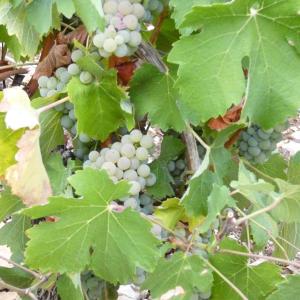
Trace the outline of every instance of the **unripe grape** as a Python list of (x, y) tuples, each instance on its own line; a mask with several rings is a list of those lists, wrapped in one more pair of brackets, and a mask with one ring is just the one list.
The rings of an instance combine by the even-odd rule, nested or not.
[(79, 136), (79, 140), (83, 143), (89, 143), (91, 140), (89, 136), (84, 133), (80, 133)]
[(268, 140), (270, 138), (270, 134), (269, 134), (264, 131), (260, 129), (257, 131), (258, 136), (262, 139), (264, 140)]
[(107, 38), (111, 38), (114, 39), (117, 34), (115, 27), (113, 25), (109, 25), (105, 30), (105, 34)]
[(68, 117), (70, 116), (63, 116), (61, 119), (61, 123), (62, 127), (67, 128), (65, 129), (70, 129), (73, 125), (74, 124), (72, 120)]
[(96, 160), (95, 165), (96, 163), (96, 167), (100, 169), (105, 161), (103, 156), (99, 156)]
[(127, 28), (131, 30), (135, 30), (137, 28), (138, 24), (138, 20), (136, 16), (131, 14), (129, 15), (128, 15), (123, 18), (123, 22), (126, 26)]
[(59, 112), (60, 112), (64, 111), (65, 107), (64, 104), (61, 104), (57, 106), (56, 105), (54, 109)]
[(143, 136), (141, 131), (137, 129), (133, 129), (135, 130), (132, 130), (130, 134), (130, 138), (133, 143), (137, 143), (140, 142), (140, 141), (142, 137)]
[(133, 4), (133, 13), (136, 17), (140, 19), (141, 18), (143, 18), (145, 14), (145, 10), (143, 6), (141, 4), (137, 3)]
[(131, 163), (130, 168), (134, 170), (137, 170), (140, 165), (140, 162), (138, 158), (134, 157), (132, 159), (131, 157), (131, 161), (130, 159)]
[(176, 167), (180, 170), (184, 170), (186, 165), (184, 161), (181, 159), (177, 161), (176, 162)]
[(118, 160), (117, 165), (121, 170), (126, 170), (130, 168), (131, 162), (127, 157), (124, 156), (122, 157)]
[(123, 178), (123, 172), (120, 168), (116, 168), (116, 170), (115, 175), (118, 180), (124, 179)]
[(140, 45), (142, 41), (142, 38), (140, 33), (136, 31), (132, 31), (130, 35), (130, 39), (129, 44), (131, 47), (136, 47)]
[(148, 7), (150, 11), (156, 11), (154, 10), (158, 9), (159, 5), (159, 1), (157, 0), (153, 0), (149, 1)]
[(106, 37), (105, 36), (101, 31), (100, 33), (96, 34), (93, 39), (93, 44), (98, 48), (102, 48)]
[(74, 105), (70, 102), (66, 102), (65, 104), (65, 108), (69, 110), (73, 109), (74, 107)]
[(239, 145), (240, 150), (245, 151), (247, 151), (248, 147), (248, 144), (246, 142), (242, 141), (241, 141)]
[(110, 56), (112, 54), (108, 52), (103, 49), (99, 49), (99, 52), (100, 56), (106, 58)]
[(140, 147), (136, 149), (136, 156), (139, 160), (143, 161), (148, 159), (148, 156), (149, 154), (146, 148), (142, 147)]
[(122, 30), (118, 32), (118, 35), (122, 36), (124, 40), (124, 43), (128, 43), (130, 40), (130, 32), (127, 30)]
[(133, 7), (131, 3), (129, 1), (125, 0), (121, 2), (120, 2), (118, 6), (118, 9), (119, 13), (123, 15), (124, 16), (128, 15), (133, 11)]
[(104, 156), (105, 160), (108, 161), (115, 163), (117, 163), (120, 158), (120, 155), (118, 151), (113, 149), (111, 149), (107, 151)]
[(61, 82), (66, 83), (70, 80), (71, 76), (66, 70), (65, 72), (61, 73), (60, 78)]
[(47, 88), (40, 88), (40, 91), (39, 89), (41, 97), (47, 97), (47, 95), (49, 91)]
[(48, 78), (47, 76), (40, 76), (38, 80), (38, 84), (40, 88), (47, 88)]
[(106, 148), (101, 149), (100, 154), (100, 155), (104, 157), (106, 152), (110, 150), (110, 149), (106, 147)]
[(257, 156), (261, 153), (261, 150), (257, 147), (249, 147), (248, 149), (248, 153), (252, 156), (256, 157)]
[(118, 57), (124, 57), (128, 55), (128, 47), (124, 44), (120, 45), (119, 45), (115, 51), (114, 54)]
[(124, 207), (129, 208), (129, 207), (133, 209), (136, 209), (138, 205), (136, 199), (131, 197), (127, 199), (124, 203)]
[(129, 169), (131, 170), (126, 170), (123, 175), (123, 178), (126, 180), (131, 181), (135, 181), (139, 178), (138, 177), (137, 173), (133, 170)]
[(125, 145), (124, 143), (121, 149), (121, 153), (122, 155), (128, 157), (126, 158), (130, 158), (134, 157), (135, 153), (135, 148), (132, 144), (126, 143)]
[(50, 90), (55, 90), (58, 82), (57, 83), (57, 79), (54, 77), (50, 77), (47, 82), (47, 88)]
[(122, 144), (120, 142), (116, 142), (112, 144), (111, 148), (117, 150), (119, 153), (121, 150)]
[(146, 184), (146, 179), (143, 177), (138, 177), (138, 180), (137, 180), (139, 183), (141, 187), (141, 191), (142, 190), (145, 188)]
[(140, 184), (136, 181), (130, 181), (131, 186), (129, 190), (129, 193), (132, 195), (138, 195), (140, 193), (141, 189), (141, 188)]
[(121, 139), (121, 143), (124, 144), (130, 143), (128, 144), (132, 143), (132, 141), (129, 134), (125, 134), (127, 135), (123, 135)]
[(144, 178), (148, 177), (150, 174), (150, 167), (148, 165), (144, 164), (142, 164), (142, 166), (141, 164), (137, 170), (138, 175)]
[(259, 143), (259, 148), (263, 150), (270, 150), (271, 148), (271, 144), (270, 140), (264, 140), (260, 142)]
[(109, 14), (113, 15), (117, 13), (118, 9), (118, 5), (116, 1), (112, 0), (111, 0), (104, 3), (103, 8), (103, 10), (105, 14)]
[(155, 174), (151, 173), (150, 174), (146, 179), (146, 186), (150, 187), (154, 185), (156, 182), (156, 178)]
[(116, 166), (111, 162), (104, 162), (102, 165), (101, 169), (103, 169), (107, 171), (108, 175), (113, 176), (115, 174), (116, 170)]
[(143, 147), (147, 149), (151, 148), (152, 147), (154, 143), (153, 142), (153, 138), (149, 135), (145, 135), (141, 138), (140, 145)]
[(77, 131), (76, 124), (71, 128), (71, 133), (74, 137), (75, 136), (77, 135)]
[(109, 38), (105, 40), (103, 46), (104, 50), (110, 53), (114, 52), (117, 48), (117, 44), (115, 40), (113, 38)]
[(121, 45), (124, 44), (124, 39), (122, 35), (117, 34), (115, 38), (115, 43), (116, 41), (117, 45)]
[(174, 161), (170, 161), (168, 164), (168, 168), (169, 172), (174, 172), (176, 168), (176, 165)]
[(79, 74), (80, 73), (80, 69), (78, 65), (75, 63), (71, 64), (68, 66), (68, 73), (73, 76), (75, 76)]
[(64, 67), (59, 67), (57, 70), (56, 68), (55, 75), (57, 78), (60, 78), (61, 74), (67, 71), (68, 70)]
[(55, 95), (56, 93), (57, 95), (57, 91), (55, 90), (49, 90), (47, 94), (47, 97), (51, 97)]
[(77, 50), (72, 51), (71, 58), (73, 62), (76, 62), (85, 55), (84, 54), (80, 49), (75, 49)]
[(258, 144), (257, 140), (254, 138), (252, 137), (248, 139), (248, 142), (249, 146), (256, 147)]
[(89, 84), (93, 81), (93, 77), (89, 72), (85, 71), (84, 71), (80, 73), (80, 81), (84, 84)]
[(140, 196), (140, 201), (142, 205), (147, 205), (152, 204), (152, 200), (151, 197), (150, 197), (146, 194), (144, 194)]
[(76, 120), (75, 113), (74, 114), (74, 109), (73, 109), (69, 111), (69, 115), (70, 119), (72, 119), (74, 122)]
[(92, 162), (96, 162), (96, 161), (99, 156), (99, 152), (95, 151), (91, 151), (89, 154), (89, 160)]
[(56, 90), (60, 92), (63, 91), (66, 86), (65, 83), (61, 82), (58, 82), (57, 87), (56, 85)]

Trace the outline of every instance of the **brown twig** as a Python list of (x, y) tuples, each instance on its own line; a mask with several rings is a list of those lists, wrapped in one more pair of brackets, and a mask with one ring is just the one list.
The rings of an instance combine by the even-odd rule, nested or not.
[(10, 77), (11, 76), (13, 76), (19, 74), (24, 74), (28, 73), (28, 70), (23, 68), (19, 69), (16, 69), (0, 73), (0, 81), (4, 80)]
[(168, 16), (169, 12), (167, 8), (165, 8), (161, 13), (158, 18), (158, 20), (156, 24), (155, 23), (155, 27), (151, 36), (150, 39), (149, 39), (152, 44), (156, 44), (158, 37), (162, 27), (164, 21), (167, 16)]
[(0, 286), (3, 288), (16, 292), (21, 295), (26, 296), (27, 296), (33, 300), (38, 300), (38, 298), (34, 295), (30, 289), (24, 289), (18, 288), (9, 284), (5, 283), (4, 281), (0, 280)]

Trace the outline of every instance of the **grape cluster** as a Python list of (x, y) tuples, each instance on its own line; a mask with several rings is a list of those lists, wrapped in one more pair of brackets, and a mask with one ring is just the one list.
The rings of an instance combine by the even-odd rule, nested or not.
[(86, 71), (82, 71), (76, 62), (84, 56), (84, 52), (79, 49), (74, 49), (71, 55), (72, 63), (67, 67), (59, 67), (55, 72), (53, 76), (49, 77), (42, 75), (38, 80), (39, 89), (41, 97), (50, 97), (64, 90), (67, 84), (73, 76), (79, 76), (80, 81), (84, 84), (90, 84), (94, 79), (90, 73)]
[[(137, 200), (139, 193), (147, 187), (153, 186), (156, 182), (156, 176), (152, 173), (148, 164), (148, 160), (153, 144), (153, 138), (149, 135), (143, 135), (140, 130), (135, 129), (129, 134), (123, 136), (120, 142), (115, 142), (108, 148), (103, 148), (100, 152), (96, 151), (89, 152), (89, 159), (84, 162), (84, 167), (91, 167), (97, 169), (104, 169), (115, 183), (116, 182), (123, 179), (128, 180), (131, 184), (130, 193), (131, 197), (127, 197), (119, 200), (123, 201), (125, 206), (128, 207), (137, 208), (138, 204)], [(143, 202), (147, 207), (147, 203)]]
[(82, 160), (88, 158), (88, 155), (90, 151), (90, 149), (93, 145), (93, 141), (89, 136), (84, 133), (81, 133), (77, 136), (77, 120), (75, 116), (73, 103), (67, 102), (54, 107), (56, 108), (53, 108), (57, 111), (62, 112), (61, 123), (62, 127), (68, 131), (69, 131), (73, 138), (77, 137), (78, 138), (74, 139), (73, 144), (75, 151), (74, 149), (74, 154), (77, 158)]
[(168, 165), (168, 169), (170, 173), (174, 180), (174, 185), (177, 186), (181, 185), (183, 182), (182, 174), (186, 168), (186, 164), (184, 160), (180, 158), (181, 159), (169, 161)]
[(105, 15), (106, 26), (104, 31), (98, 30), (93, 38), (93, 43), (98, 49), (100, 56), (105, 58), (114, 54), (118, 57), (123, 57), (132, 55), (135, 52), (142, 41), (141, 30), (141, 25), (143, 21), (150, 20), (153, 12), (159, 9), (162, 10), (163, 6), (161, 2), (157, 0), (144, 1), (140, 0), (104, 0), (103, 10)]
[(238, 144), (239, 154), (244, 157), (249, 161), (258, 164), (264, 163), (268, 159), (271, 154), (276, 148), (278, 142), (282, 140), (282, 131), (286, 129), (286, 125), (279, 125), (272, 129), (264, 130), (257, 125), (253, 125), (242, 132)]

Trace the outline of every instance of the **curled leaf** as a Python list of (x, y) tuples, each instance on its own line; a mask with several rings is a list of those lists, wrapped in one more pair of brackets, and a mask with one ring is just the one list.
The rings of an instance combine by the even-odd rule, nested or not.
[(58, 44), (70, 44), (75, 40), (76, 40), (82, 44), (83, 44), (86, 42), (88, 35), (88, 33), (85, 27), (86, 26), (81, 25), (78, 27), (73, 31), (67, 34), (65, 34), (62, 32), (61, 32), (57, 35), (57, 39)]

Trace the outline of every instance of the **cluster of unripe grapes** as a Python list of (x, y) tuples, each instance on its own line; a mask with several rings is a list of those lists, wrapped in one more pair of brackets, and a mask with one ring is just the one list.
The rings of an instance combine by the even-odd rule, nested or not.
[(65, 67), (61, 67), (57, 68), (53, 76), (49, 77), (42, 75), (38, 80), (39, 89), (41, 97), (50, 97), (64, 90), (67, 84), (73, 76), (79, 76), (80, 81), (84, 84), (90, 84), (94, 80), (93, 75), (86, 71), (81, 70), (77, 63), (80, 59), (84, 57), (84, 52), (79, 49), (74, 49), (71, 55), (72, 62), (69, 66)]
[(84, 133), (81, 133), (77, 135), (77, 120), (75, 116), (73, 103), (67, 102), (66, 102), (55, 107), (54, 109), (62, 113), (61, 122), (62, 127), (68, 131), (72, 136), (73, 138), (77, 138), (73, 140), (74, 152), (75, 157), (82, 160), (88, 158), (88, 155), (93, 142), (93, 140)]
[(152, 16), (151, 12), (159, 9), (162, 10), (163, 6), (161, 2), (157, 0), (144, 1), (140, 0), (104, 0), (103, 9), (105, 16), (106, 27), (105, 27), (104, 31), (98, 30), (97, 31), (93, 39), (93, 44), (97, 47), (101, 57), (108, 57), (114, 54), (118, 57), (123, 57), (132, 55), (137, 49), (142, 42), (141, 29), (142, 21), (151, 20)]
[(186, 168), (186, 165), (185, 160), (180, 158), (180, 159), (169, 161), (168, 165), (168, 169), (170, 173), (174, 180), (174, 185), (177, 186), (181, 185), (181, 184), (183, 180), (181, 175), (182, 175)]
[(244, 157), (249, 161), (257, 164), (261, 164), (267, 161), (272, 152), (276, 149), (277, 143), (282, 140), (282, 133), (286, 128), (286, 124), (282, 125), (279, 125), (272, 129), (264, 130), (257, 125), (253, 125), (249, 127), (241, 133), (241, 136), (238, 143), (239, 154)]
[(123, 179), (127, 180), (131, 183), (130, 196), (119, 200), (125, 203), (124, 204), (125, 207), (130, 207), (137, 209), (140, 204), (147, 206), (151, 204), (145, 199), (139, 204), (139, 194), (147, 187), (153, 186), (156, 182), (156, 176), (152, 173), (148, 164), (148, 160), (154, 144), (153, 139), (150, 135), (143, 135), (140, 130), (135, 129), (129, 134), (123, 135), (120, 142), (114, 142), (110, 147), (104, 148), (99, 152), (94, 150), (89, 153), (88, 159), (84, 163), (84, 168), (88, 167), (105, 170), (113, 181), (116, 182)]

